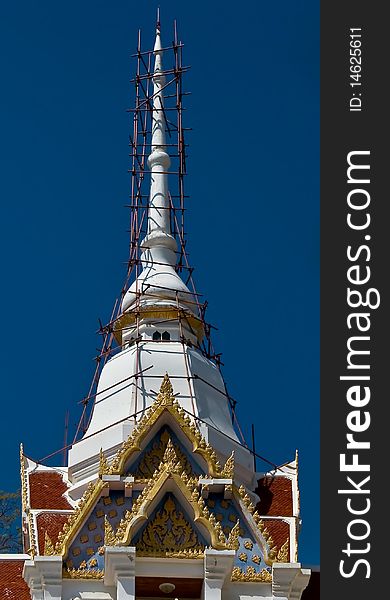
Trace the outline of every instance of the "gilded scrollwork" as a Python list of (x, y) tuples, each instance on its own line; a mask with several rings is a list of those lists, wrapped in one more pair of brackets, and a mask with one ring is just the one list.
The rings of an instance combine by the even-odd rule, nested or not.
[(45, 532), (44, 543), (44, 555), (46, 556), (50, 556), (55, 554), (55, 550), (52, 542), (51, 539), (48, 534), (46, 530)]
[(200, 542), (196, 532), (184, 516), (183, 512), (178, 509), (172, 497), (169, 495), (161, 510), (156, 513), (153, 519), (147, 525), (142, 533), (141, 537), (136, 546), (137, 550), (148, 555), (152, 554), (158, 556), (181, 552), (185, 550), (190, 551), (195, 557), (203, 553), (204, 547)]
[(241, 582), (261, 582), (268, 583), (272, 582), (272, 574), (263, 568), (261, 572), (257, 572), (255, 568), (249, 565), (244, 572), (240, 567), (234, 567), (232, 571), (231, 580)]
[(101, 447), (99, 457), (99, 470), (98, 472), (100, 478), (104, 475), (109, 473), (110, 469), (108, 461)]
[(100, 479), (97, 479), (96, 481), (89, 484), (80, 501), (76, 509), (68, 518), (58, 536), (55, 548), (55, 553), (63, 556), (67, 553), (70, 544), (72, 540), (87, 516), (99, 498), (103, 489), (107, 484)]
[(128, 439), (124, 442), (114, 458), (109, 469), (110, 474), (123, 474), (126, 462), (134, 452), (139, 451), (142, 441), (164, 411), (168, 411), (177, 422), (181, 430), (187, 437), (193, 446), (193, 451), (202, 456), (206, 463), (211, 477), (221, 477), (221, 466), (214, 450), (204, 439), (195, 423), (178, 403), (173, 394), (173, 388), (167, 373), (163, 379), (158, 396), (152, 406), (145, 412), (143, 417), (135, 427)]

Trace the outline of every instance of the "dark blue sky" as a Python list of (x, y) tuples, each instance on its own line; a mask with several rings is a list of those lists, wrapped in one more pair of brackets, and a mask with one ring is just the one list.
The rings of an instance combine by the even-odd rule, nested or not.
[[(185, 2), (161, 0), (162, 38), (171, 41), (172, 21), (177, 17), (181, 39), (185, 42), (185, 63), (193, 65), (184, 83), (192, 93), (186, 103), (185, 125), (190, 127), (187, 190), (191, 195), (187, 217), (188, 248), (197, 286), (209, 301), (208, 318), (219, 328), (214, 338), (217, 351), (223, 352), (224, 372), (230, 394), (238, 400), (238, 418), (249, 440), (251, 423), (255, 423), (257, 451), (279, 465), (293, 458), (296, 446), (300, 453), (300, 482), (303, 525), (300, 543), (300, 561), (315, 564), (319, 559), (319, 5), (312, 1)], [(86, 0), (61, 2), (20, 0), (0, 4), (1, 93), (0, 98), (2, 222), (0, 244), (2, 263), (1, 323), (3, 338), (1, 353), (2, 434), (0, 439), (1, 471), (0, 488), (12, 490), (19, 486), (18, 444), (23, 440), (27, 454), (38, 459), (63, 445), (65, 411), (69, 409), (72, 431), (80, 415), (78, 401), (87, 393), (99, 340), (95, 333), (98, 319), (107, 320), (124, 278), (127, 246), (129, 175), (128, 140), (131, 124), (126, 108), (132, 106), (134, 92), (129, 82), (135, 66), (130, 57), (136, 47), (138, 27), (142, 29), (146, 46), (153, 41), (156, 6), (154, 2)]]

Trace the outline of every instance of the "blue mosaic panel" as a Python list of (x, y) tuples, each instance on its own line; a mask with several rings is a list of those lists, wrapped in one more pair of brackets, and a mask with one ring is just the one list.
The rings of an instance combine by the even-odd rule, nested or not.
[[(161, 450), (159, 451), (160, 444), (162, 443), (165, 450), (168, 436), (169, 436), (173, 443), (186, 458), (190, 466), (193, 475), (198, 476), (203, 475), (201, 468), (194, 460), (192, 456), (181, 443), (173, 431), (167, 426), (163, 426), (145, 448), (133, 464), (132, 463), (128, 469), (128, 475), (133, 475), (137, 478), (148, 478), (152, 477), (154, 472), (159, 466), (162, 459)], [(147, 472), (145, 470), (145, 457), (149, 456), (148, 466), (149, 468)], [(191, 475), (190, 471), (187, 475)]]
[[(70, 569), (86, 568), (89, 570), (99, 570), (104, 568), (104, 524), (106, 515), (114, 531), (116, 530), (122, 518), (127, 510), (131, 510), (132, 504), (132, 498), (125, 497), (123, 490), (110, 490), (110, 495), (106, 497), (101, 497), (84, 525), (73, 542), (69, 550), (66, 562), (66, 567)], [(136, 497), (137, 493), (132, 496)]]
[(264, 562), (264, 555), (260, 545), (256, 541), (254, 536), (251, 532), (244, 516), (239, 508), (233, 499), (225, 500), (221, 494), (210, 493), (208, 498), (206, 504), (210, 512), (214, 513), (216, 518), (221, 524), (224, 533), (227, 537), (239, 518), (240, 523), (239, 548), (236, 552), (234, 563), (234, 567), (239, 567), (245, 573), (248, 566), (252, 567), (259, 573), (264, 569), (269, 569), (268, 565)]

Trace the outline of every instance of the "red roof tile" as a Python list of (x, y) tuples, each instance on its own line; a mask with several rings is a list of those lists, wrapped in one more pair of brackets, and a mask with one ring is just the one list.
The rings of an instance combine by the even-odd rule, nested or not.
[(0, 560), (0, 596), (1, 600), (31, 600), (30, 592), (28, 587), (22, 576), (24, 561), (22, 560)]
[(41, 556), (44, 552), (44, 547), (45, 533), (46, 531), (51, 540), (54, 545), (57, 540), (59, 532), (61, 531), (64, 524), (67, 520), (70, 514), (50, 513), (42, 513), (37, 516), (37, 526), (39, 554), (40, 552)]
[(293, 516), (292, 482), (289, 478), (281, 476), (276, 476), (274, 477), (268, 476), (258, 480), (258, 487), (255, 491), (260, 498), (260, 500), (256, 507), (260, 515), (277, 516)]
[(277, 547), (278, 551), (284, 543), (289, 539), (290, 531), (289, 524), (283, 521), (275, 519), (268, 519), (263, 521), (263, 522), (271, 536), (273, 541)]
[(73, 508), (63, 496), (64, 492), (68, 489), (66, 483), (64, 482), (60, 473), (51, 471), (47, 472), (42, 472), (30, 473), (29, 477), (30, 499), (30, 505), (32, 509), (55, 509), (59, 510), (64, 509), (71, 509)]

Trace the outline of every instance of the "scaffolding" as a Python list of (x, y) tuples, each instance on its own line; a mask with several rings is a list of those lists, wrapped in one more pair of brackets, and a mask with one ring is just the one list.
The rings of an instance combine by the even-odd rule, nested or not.
[[(186, 201), (191, 197), (185, 193), (186, 162), (188, 145), (185, 140), (185, 133), (191, 129), (183, 126), (183, 101), (190, 93), (183, 89), (183, 75), (191, 68), (183, 63), (183, 44), (178, 38), (176, 22), (174, 22), (172, 44), (161, 49), (164, 59), (164, 70), (159, 73), (165, 76), (163, 113), (167, 140), (164, 146), (170, 158), (171, 166), (169, 172), (169, 209), (171, 234), (177, 242), (176, 261), (175, 269), (189, 289), (194, 305), (194, 311), (201, 326), (203, 335), (195, 346), (202, 355), (215, 364), (221, 372), (224, 390), (218, 388), (190, 371), (185, 345), (195, 345), (185, 338), (183, 324), (195, 333), (186, 313), (179, 305), (179, 299), (176, 292), (177, 313), (176, 320), (179, 325), (180, 338), (185, 362), (186, 376), (170, 375), (170, 379), (187, 378), (193, 410), (189, 415), (200, 423), (205, 422), (195, 415), (193, 381), (198, 378), (226, 398), (230, 408), (231, 418), (240, 439), (239, 444), (251, 451), (256, 467), (256, 457), (276, 470), (280, 467), (256, 452), (254, 446), (254, 431), (252, 425), (252, 449), (246, 442), (236, 417), (236, 400), (229, 395), (222, 372), (221, 354), (215, 352), (211, 337), (213, 326), (206, 319), (207, 301), (201, 301), (202, 296), (197, 292), (193, 277), (194, 268), (189, 263), (185, 226)], [(66, 450), (79, 440), (90, 436), (86, 434), (92, 416), (94, 403), (99, 402), (99, 395), (107, 392), (109, 388), (98, 391), (99, 377), (104, 366), (109, 359), (122, 350), (120, 319), (123, 315), (122, 302), (132, 282), (137, 282), (141, 271), (141, 242), (146, 235), (150, 197), (150, 186), (151, 172), (148, 168), (147, 160), (151, 150), (153, 107), (153, 63), (154, 50), (143, 50), (141, 44), (141, 31), (138, 31), (137, 52), (131, 56), (136, 60), (136, 76), (130, 81), (134, 86), (135, 106), (127, 111), (132, 117), (132, 133), (129, 137), (130, 157), (130, 202), (126, 206), (130, 213), (129, 226), (130, 239), (125, 280), (119, 295), (114, 304), (109, 321), (105, 324), (100, 323), (99, 333), (102, 340), (100, 351), (95, 358), (95, 367), (88, 393), (79, 403), (83, 408), (72, 442), (68, 444), (65, 434), (64, 447), (41, 459), (42, 462), (62, 452), (66, 457)], [(136, 288), (136, 305), (131, 308), (137, 333), (133, 341), (136, 346), (136, 362), (135, 373), (123, 380), (114, 384), (112, 388), (127, 381), (134, 381), (136, 395), (139, 387), (138, 381), (150, 367), (140, 371), (138, 358), (140, 345), (145, 342), (139, 332), (140, 320), (140, 299), (144, 291)], [(132, 417), (136, 421), (145, 410), (137, 410), (137, 400)], [(147, 344), (160, 343), (159, 340), (148, 339)], [(165, 321), (160, 318), (156, 324), (161, 325)], [(146, 375), (161, 379), (158, 375)], [(66, 432), (69, 423), (66, 419)]]
[[(114, 304), (109, 322), (105, 324), (100, 323), (101, 349), (95, 359), (96, 364), (88, 394), (82, 401), (82, 413), (73, 440), (73, 444), (86, 432), (91, 418), (93, 405), (96, 400), (98, 383), (101, 371), (109, 358), (124, 348), (118, 341), (118, 322), (122, 314), (121, 307), (125, 294), (132, 282), (137, 280), (141, 270), (141, 242), (146, 234), (150, 195), (150, 171), (147, 164), (147, 159), (151, 151), (152, 118), (153, 110), (153, 50), (142, 50), (141, 31), (138, 31), (137, 52), (131, 56), (136, 60), (136, 76), (130, 81), (134, 85), (135, 107), (128, 110), (132, 118), (133, 131), (129, 138), (131, 166), (130, 202), (127, 206), (130, 213), (130, 241), (125, 280), (119, 295)], [(161, 89), (164, 95), (164, 105), (163, 110), (167, 140), (165, 146), (171, 161), (169, 176), (169, 207), (171, 232), (177, 243), (177, 259), (175, 269), (188, 287), (195, 302), (194, 310), (197, 314), (204, 334), (197, 346), (198, 350), (221, 369), (221, 354), (215, 352), (211, 337), (212, 326), (206, 319), (207, 301), (201, 301), (202, 296), (197, 292), (193, 277), (194, 268), (190, 264), (186, 247), (185, 217), (187, 196), (185, 189), (187, 146), (184, 135), (191, 129), (183, 125), (184, 100), (190, 93), (183, 88), (183, 75), (191, 68), (183, 63), (183, 44), (178, 38), (176, 22), (174, 22), (172, 44), (161, 49), (164, 59), (164, 69), (161, 73), (166, 79)], [(177, 317), (185, 361), (187, 356), (184, 346), (189, 342), (184, 337), (183, 324), (192, 329), (188, 317), (180, 307), (177, 297)], [(143, 292), (136, 290), (137, 302), (133, 310), (137, 331), (134, 342), (137, 346), (143, 342), (139, 332), (140, 313), (139, 300)], [(228, 400), (232, 417), (242, 441), (246, 445), (235, 415), (236, 402), (228, 393), (226, 387), (223, 393)], [(186, 361), (186, 373), (191, 399), (193, 395), (189, 366)], [(138, 388), (137, 378), (142, 377), (137, 361), (134, 375), (136, 392)]]

